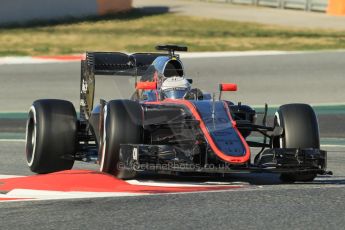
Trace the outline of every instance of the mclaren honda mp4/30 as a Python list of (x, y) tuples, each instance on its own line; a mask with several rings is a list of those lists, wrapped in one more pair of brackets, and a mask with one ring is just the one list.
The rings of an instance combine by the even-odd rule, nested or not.
[[(326, 174), (327, 152), (320, 149), (320, 143), (317, 117), (311, 106), (306, 104), (288, 104), (280, 106), (275, 114), (273, 126), (266, 125), (267, 109), (266, 104), (262, 123), (256, 124), (256, 111), (249, 106), (220, 99), (223, 91), (237, 91), (237, 84), (219, 84), (219, 98), (215, 99), (215, 94), (211, 95), (191, 86), (192, 80), (186, 78), (182, 62), (175, 51), (187, 51), (187, 47), (172, 45), (161, 45), (156, 48), (167, 53), (140, 53), (128, 54), (116, 52), (87, 52), (85, 60), (81, 60), (80, 111), (78, 116), (72, 103), (64, 100), (50, 99), (43, 99), (33, 102), (28, 115), (26, 137), (26, 157), (28, 166), (34, 173), (47, 173), (71, 169), (75, 161), (91, 162), (100, 164), (100, 170), (123, 179), (134, 178), (139, 172), (146, 171), (158, 173), (179, 174), (196, 173), (212, 175), (240, 172), (264, 172), (279, 173), (282, 182), (311, 181), (319, 174)], [(95, 79), (96, 75), (112, 75), (115, 79), (118, 75), (135, 77), (135, 91), (129, 100), (118, 99), (107, 101), (101, 99), (99, 104), (94, 106)], [(262, 135), (262, 141), (251, 141), (247, 139), (253, 132)], [(251, 161), (251, 148), (259, 148), (258, 154)]]

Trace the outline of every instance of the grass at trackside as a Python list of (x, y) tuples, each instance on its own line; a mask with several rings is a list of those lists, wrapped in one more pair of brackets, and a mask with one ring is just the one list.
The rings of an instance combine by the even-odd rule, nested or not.
[(17, 55), (49, 55), (79, 53), (89, 50), (107, 51), (124, 50), (131, 52), (152, 51), (155, 45), (161, 43), (171, 43), (188, 45), (191, 51), (212, 51), (275, 50), (309, 50), (332, 49), (345, 49), (345, 32), (337, 31), (296, 29), (252, 23), (235, 22), (182, 16), (168, 13), (164, 14), (149, 15), (138, 11), (100, 18), (94, 18), (77, 21), (73, 20), (66, 23), (53, 23), (46, 25), (35, 24), (25, 27), (9, 27), (0, 29), (0, 56)]

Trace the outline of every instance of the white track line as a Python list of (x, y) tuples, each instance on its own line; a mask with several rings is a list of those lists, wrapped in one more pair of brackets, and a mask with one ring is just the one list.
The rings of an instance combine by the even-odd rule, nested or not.
[(66, 60), (52, 59), (48, 59), (29, 57), (3, 57), (5, 58), (0, 58), (0, 65), (4, 65), (23, 64), (39, 64), (56, 63), (73, 62), (80, 61), (78, 60)]
[(297, 52), (291, 51), (227, 51), (225, 52), (204, 52), (184, 53), (179, 53), (181, 58), (185, 59), (190, 58), (208, 58), (227, 57), (233, 57), (252, 56), (263, 56), (280, 55), (284, 55), (299, 54), (304, 53), (306, 52), (301, 52), (295, 51)]
[[(114, 197), (124, 197), (147, 196), (151, 196), (174, 195), (204, 193), (229, 192), (240, 191), (237, 189), (211, 190), (203, 191), (174, 192), (170, 192), (166, 193), (167, 192), (157, 193), (140, 193), (108, 192), (109, 193), (103, 192), (65, 192), (47, 191), (39, 190), (19, 189), (15, 189), (5, 195), (0, 193), (0, 198), (8, 198), (17, 199), (19, 200), (2, 200), (0, 199), (0, 203), (5, 202), (13, 202), (36, 201), (52, 200), (79, 199), (91, 198)], [(262, 186), (252, 186), (248, 187), (244, 187), (240, 189), (242, 191), (253, 191), (258, 189), (262, 189)], [(29, 194), (32, 197), (28, 197)]]
[[(328, 103), (311, 103), (310, 105), (313, 107), (324, 107), (341, 106), (345, 106), (345, 103), (341, 102), (330, 102)], [(256, 104), (250, 106), (253, 107), (257, 109), (263, 109), (265, 108), (264, 104), (257, 104), (255, 105)], [(269, 108), (278, 108), (282, 105), (280, 104), (271, 104), (270, 103)], [(21, 113), (24, 111), (19, 112)], [(11, 113), (10, 111), (9, 113)]]
[(24, 139), (0, 139), (0, 142), (24, 142), (25, 144), (26, 140)]
[(30, 198), (42, 200), (42, 199), (47, 200), (47, 199), (51, 200), (60, 199), (64, 199), (85, 198), (109, 197), (131, 196), (148, 195), (148, 193), (140, 193), (118, 192), (77, 192), (73, 191), (69, 192), (54, 191), (42, 190), (20, 189), (14, 189), (9, 192), (4, 196), (7, 198)]
[[(31, 201), (54, 200), (77, 199), (93, 198), (116, 197), (142, 196), (147, 195), (151, 195), (147, 193), (137, 193), (115, 192), (69, 192), (51, 191), (41, 190), (19, 189), (15, 189), (5, 194), (0, 194), (0, 202), (16, 202)], [(1, 198), (6, 199), (14, 199), (12, 200), (1, 200)]]
[[(296, 54), (309, 53), (311, 52), (288, 51), (228, 51), (224, 52), (196, 52), (184, 53), (180, 53), (180, 57), (185, 59), (192, 58), (206, 58), (227, 57), (231, 57), (252, 56), (256, 56), (279, 55), (287, 55)], [(49, 58), (25, 57), (2, 57), (0, 60), (0, 65), (24, 64), (37, 64), (56, 63), (77, 62), (81, 61), (75, 59), (69, 60), (67, 59), (65, 60)]]
[(332, 145), (324, 144), (326, 145), (322, 145), (320, 146), (325, 148), (326, 147), (342, 148), (345, 148), (345, 144), (343, 145)]
[(16, 175), (0, 175), (0, 179), (6, 179), (15, 178), (24, 177), (26, 176)]
[[(195, 187), (216, 186), (238, 186), (249, 185), (248, 183), (240, 182), (219, 182), (215, 181), (205, 182), (176, 182), (170, 181), (160, 182), (149, 180), (127, 180), (126, 182), (133, 185), (157, 186), (160, 187)], [(26, 177), (27, 176), (17, 175), (0, 175), (0, 179), (6, 179), (22, 177)]]
[(164, 182), (148, 181), (128, 180), (126, 182), (133, 185), (144, 185), (149, 186), (168, 187), (196, 187), (215, 186), (239, 186), (248, 185), (248, 183), (236, 182)]

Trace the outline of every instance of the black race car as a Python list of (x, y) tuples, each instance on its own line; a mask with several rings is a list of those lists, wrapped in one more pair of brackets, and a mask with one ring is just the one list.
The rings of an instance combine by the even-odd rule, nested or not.
[[(71, 169), (75, 161), (99, 163), (101, 171), (126, 179), (135, 177), (138, 172), (147, 171), (174, 174), (198, 173), (211, 175), (238, 172), (269, 172), (280, 173), (282, 181), (288, 182), (301, 181), (313, 181), (317, 174), (326, 174), (327, 152), (320, 149), (318, 122), (312, 107), (306, 104), (284, 104), (277, 110), (272, 127), (266, 125), (267, 109), (266, 105), (262, 124), (256, 124), (256, 111), (249, 106), (220, 99), (222, 92), (238, 90), (236, 84), (220, 84), (219, 98), (191, 87), (192, 79), (186, 79), (182, 62), (175, 51), (187, 51), (187, 47), (172, 45), (161, 45), (156, 48), (167, 53), (140, 53), (128, 54), (116, 52), (88, 52), (81, 62), (80, 105), (79, 117), (72, 103), (64, 100), (44, 99), (35, 101), (30, 109), (27, 122), (26, 143), (26, 157), (28, 165), (33, 172), (46, 173)], [(95, 75), (134, 76), (136, 80), (135, 91), (129, 100), (100, 100), (100, 103), (94, 106)], [(248, 137), (253, 133), (259, 133), (264, 141), (249, 141)], [(254, 160), (251, 160), (251, 148), (261, 148)]]

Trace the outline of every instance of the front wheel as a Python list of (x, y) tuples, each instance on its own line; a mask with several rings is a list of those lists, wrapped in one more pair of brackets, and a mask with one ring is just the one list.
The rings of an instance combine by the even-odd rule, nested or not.
[(136, 177), (136, 172), (133, 170), (124, 168), (124, 160), (120, 148), (120, 144), (137, 144), (142, 143), (143, 127), (142, 128), (143, 117), (143, 113), (141, 105), (138, 102), (129, 100), (114, 100), (108, 102), (104, 109), (103, 133), (101, 138), (101, 149), (100, 147), (101, 154), (100, 171), (114, 175), (121, 179), (130, 179)]
[[(287, 104), (280, 107), (276, 113), (274, 122), (276, 126), (282, 127), (284, 131), (282, 136), (280, 138), (276, 138), (273, 142), (273, 148), (309, 148), (320, 149), (320, 144), (319, 131), (317, 118), (315, 113), (311, 106), (306, 104)], [(287, 182), (289, 183), (297, 181), (308, 182), (312, 181), (316, 178), (316, 173), (310, 172), (305, 173), (282, 173), (280, 178), (283, 182)]]

